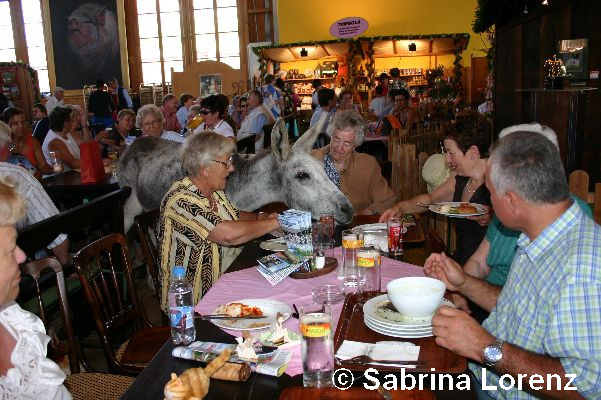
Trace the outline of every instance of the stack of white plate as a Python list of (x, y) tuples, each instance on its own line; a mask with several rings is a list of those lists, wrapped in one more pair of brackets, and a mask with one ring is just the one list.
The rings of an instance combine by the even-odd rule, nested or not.
[[(371, 299), (364, 304), (363, 308), (365, 325), (374, 331), (388, 336), (404, 338), (419, 338), (433, 336), (432, 331), (431, 316), (417, 318), (404, 315), (389, 308), (389, 300), (387, 294), (384, 294)], [(454, 307), (453, 303), (446, 299), (443, 299), (442, 305)]]

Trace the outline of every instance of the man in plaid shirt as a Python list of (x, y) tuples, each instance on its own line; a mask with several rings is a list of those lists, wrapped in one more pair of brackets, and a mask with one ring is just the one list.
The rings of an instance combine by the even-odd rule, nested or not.
[(577, 204), (569, 198), (568, 187), (558, 150), (551, 142), (538, 133), (516, 132), (498, 141), (494, 146), (488, 163), (486, 179), (495, 213), (505, 226), (522, 232), (506, 284), (503, 289), (468, 275), (455, 263), (443, 254), (434, 254), (426, 260), (425, 273), (443, 280), (449, 290), (457, 291), (491, 313), (481, 326), (464, 311), (442, 306), (433, 319), (433, 331), (438, 344), (472, 360), (470, 364), (479, 398), (526, 399), (542, 397), (562, 399), (601, 398), (601, 227), (585, 215)]

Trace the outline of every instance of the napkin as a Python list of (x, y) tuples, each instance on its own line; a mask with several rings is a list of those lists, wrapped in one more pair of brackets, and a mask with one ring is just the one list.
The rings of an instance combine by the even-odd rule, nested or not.
[[(408, 342), (386, 341), (374, 343), (368, 343), (346, 340), (345, 339), (336, 354), (336, 357), (342, 360), (346, 360), (359, 355), (365, 354), (376, 360), (397, 361), (417, 361), (419, 357), (420, 347)], [(402, 365), (402, 367), (411, 368), (411, 365)], [(369, 363), (373, 365), (378, 363)]]

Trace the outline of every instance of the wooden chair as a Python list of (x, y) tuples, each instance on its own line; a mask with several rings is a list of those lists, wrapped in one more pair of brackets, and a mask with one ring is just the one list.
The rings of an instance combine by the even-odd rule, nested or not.
[(590, 204), (589, 197), (589, 176), (587, 172), (582, 170), (574, 170), (569, 176), (568, 182), (569, 186), (569, 192), (579, 197), (586, 202)]
[(152, 279), (156, 294), (161, 290), (161, 288), (158, 276), (158, 268), (159, 263), (157, 246), (159, 241), (158, 233), (159, 235), (158, 227), (160, 214), (158, 208), (139, 215), (134, 218), (134, 223), (145, 260), (148, 272)]
[[(135, 375), (141, 371), (169, 337), (170, 327), (153, 327), (147, 318), (138, 298), (135, 286), (125, 237), (121, 234), (113, 233), (98, 240), (81, 249), (73, 258), (82, 286), (85, 297), (90, 307), (110, 371), (131, 375)], [(120, 272), (125, 275), (124, 283), (119, 276)]]
[(595, 186), (595, 191), (593, 195), (593, 214), (594, 220), (596, 223), (601, 225), (601, 183), (596, 183)]
[(41, 274), (54, 274), (55, 278), (62, 330), (66, 336), (66, 347), (64, 342), (59, 342), (58, 346), (51, 346), (58, 351), (51, 351), (48, 357), (55, 359), (64, 355), (68, 355), (71, 374), (66, 377), (65, 384), (75, 400), (82, 400), (119, 399), (133, 382), (134, 378), (123, 376), (93, 372), (80, 372), (80, 362), (86, 371), (92, 370), (82, 357), (81, 349), (74, 333), (63, 272), (61, 265), (57, 259), (48, 257), (20, 265), (21, 273), (32, 278), (36, 287), (39, 311), (38, 315), (46, 327), (49, 327), (48, 320), (49, 314), (44, 303), (44, 299), (40, 285)]

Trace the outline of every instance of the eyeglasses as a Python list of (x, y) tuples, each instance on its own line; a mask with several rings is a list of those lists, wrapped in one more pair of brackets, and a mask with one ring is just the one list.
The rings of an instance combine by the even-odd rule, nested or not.
[(213, 113), (213, 111), (207, 110), (202, 110), (201, 109), (200, 114), (205, 115)]
[(231, 168), (229, 167), (233, 166), (233, 157), (230, 157), (227, 162), (222, 161), (218, 160), (211, 160), (211, 161), (222, 164), (228, 168)]
[(161, 123), (157, 120), (152, 120), (154, 121), (151, 121), (143, 123), (143, 126), (147, 128), (150, 127), (159, 125)]
[(332, 138), (332, 143), (337, 144), (342, 144), (344, 148), (349, 149), (353, 147), (354, 147), (355, 144), (347, 141), (343, 141), (340, 139), (336, 137)]

